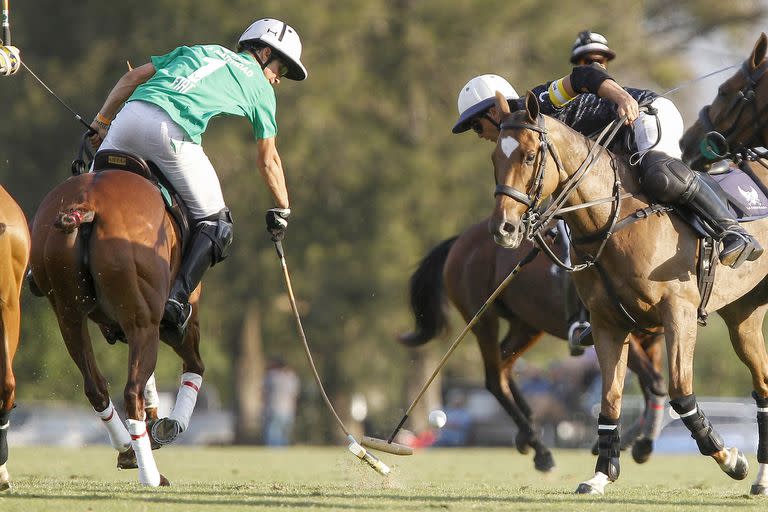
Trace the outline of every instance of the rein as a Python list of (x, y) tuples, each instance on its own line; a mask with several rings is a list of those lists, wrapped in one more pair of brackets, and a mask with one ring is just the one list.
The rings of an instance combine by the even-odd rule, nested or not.
[[(616, 165), (612, 163), (614, 174), (614, 185), (611, 197), (600, 199), (579, 205), (563, 208), (562, 206), (583, 180), (605, 150), (605, 145), (610, 144), (624, 123), (625, 118), (614, 121), (604, 128), (590, 149), (588, 154), (580, 166), (566, 182), (562, 190), (548, 206), (540, 204), (541, 191), (546, 167), (547, 154), (552, 155), (559, 173), (563, 168), (562, 161), (548, 138), (543, 116), (539, 114), (536, 124), (507, 120), (501, 123), (500, 132), (505, 129), (528, 129), (539, 133), (540, 142), (537, 154), (538, 163), (530, 193), (524, 193), (510, 186), (496, 183), (494, 195), (504, 195), (524, 204), (527, 208), (523, 215), (523, 221), (526, 228), (526, 238), (535, 242), (556, 265), (570, 272), (582, 271), (594, 265), (599, 257), (613, 232), (620, 210), (620, 201), (633, 194), (621, 194), (621, 182)], [(600, 232), (598, 240), (602, 242), (595, 255), (588, 257), (584, 263), (569, 266), (548, 248), (542, 237), (543, 228), (557, 215), (566, 212), (589, 207), (608, 202), (616, 204), (609, 225)]]

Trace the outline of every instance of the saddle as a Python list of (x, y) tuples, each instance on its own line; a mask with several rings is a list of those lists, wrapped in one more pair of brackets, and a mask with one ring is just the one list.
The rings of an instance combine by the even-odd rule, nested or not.
[(98, 172), (106, 170), (121, 170), (131, 172), (145, 178), (158, 188), (164, 201), (166, 209), (173, 219), (179, 229), (181, 241), (182, 255), (186, 250), (186, 244), (189, 238), (190, 227), (187, 207), (172, 185), (152, 161), (147, 161), (131, 153), (114, 150), (104, 150), (96, 153), (93, 160), (93, 172)]

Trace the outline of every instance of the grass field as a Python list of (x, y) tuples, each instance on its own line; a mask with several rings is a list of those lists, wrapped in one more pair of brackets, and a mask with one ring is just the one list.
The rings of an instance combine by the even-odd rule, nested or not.
[(583, 451), (555, 451), (558, 468), (549, 476), (532, 472), (532, 460), (509, 449), (430, 449), (408, 457), (383, 456), (394, 470), (386, 479), (357, 461), (344, 447), (297, 447), (288, 449), (167, 447), (155, 453), (161, 471), (172, 481), (170, 488), (148, 489), (136, 484), (136, 471), (116, 471), (114, 452), (105, 447), (74, 449), (39, 447), (12, 449), (9, 467), (14, 483), (13, 492), (0, 495), (0, 511), (185, 511), (221, 511), (293, 509), (386, 511), (463, 510), (497, 511), (523, 510), (560, 511), (651, 510), (655, 511), (762, 510), (768, 507), (768, 498), (750, 497), (747, 493), (757, 466), (753, 456), (750, 460), (750, 475), (746, 481), (732, 482), (708, 457), (655, 455), (642, 467), (624, 456), (621, 481), (608, 487), (606, 497), (574, 496), (576, 484), (591, 475), (595, 458)]

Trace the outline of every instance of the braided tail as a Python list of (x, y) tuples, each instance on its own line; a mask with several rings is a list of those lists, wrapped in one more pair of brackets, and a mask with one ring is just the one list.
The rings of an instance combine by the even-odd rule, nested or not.
[(67, 234), (74, 232), (77, 229), (84, 223), (89, 223), (93, 221), (95, 215), (94, 211), (85, 209), (84, 207), (79, 207), (75, 208), (71, 208), (60, 212), (54, 222), (54, 227)]

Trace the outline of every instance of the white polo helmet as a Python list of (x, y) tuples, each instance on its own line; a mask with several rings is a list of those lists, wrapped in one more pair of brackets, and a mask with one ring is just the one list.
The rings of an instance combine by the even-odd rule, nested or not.
[(457, 100), (458, 105), (459, 119), (452, 129), (453, 133), (460, 133), (468, 130), (470, 121), (476, 116), (494, 105), (496, 91), (500, 92), (509, 100), (520, 98), (511, 84), (500, 76), (492, 74), (484, 74), (471, 79), (460, 91)]
[(576, 64), (581, 56), (591, 53), (598, 53), (604, 55), (607, 61), (613, 60), (616, 55), (614, 51), (609, 48), (607, 39), (601, 34), (587, 30), (579, 33), (573, 44), (570, 62)]
[(299, 81), (307, 78), (307, 71), (300, 59), (302, 48), (302, 44), (298, 34), (293, 28), (280, 20), (269, 18), (263, 18), (250, 25), (240, 37), (239, 42), (258, 41), (269, 46), (283, 58), (288, 68), (286, 78)]

